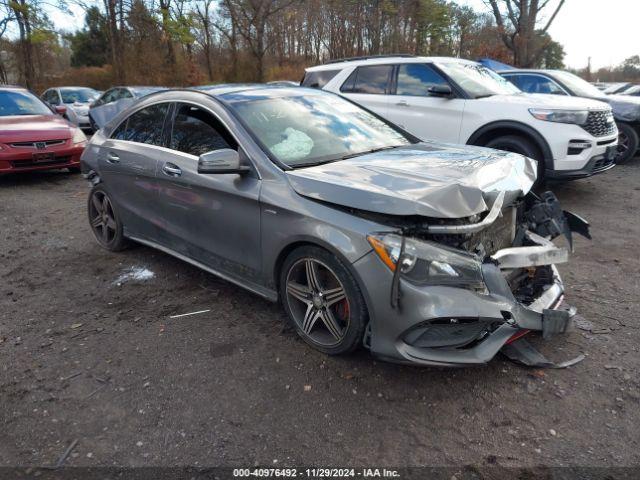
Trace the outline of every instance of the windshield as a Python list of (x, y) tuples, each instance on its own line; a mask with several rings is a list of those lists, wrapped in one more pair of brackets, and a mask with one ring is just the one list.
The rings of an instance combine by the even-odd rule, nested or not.
[(493, 71), (483, 66), (478, 64), (458, 62), (443, 62), (435, 64), (444, 72), (468, 94), (473, 98), (480, 98), (494, 95), (513, 94), (520, 93), (520, 90), (514, 85)]
[(0, 91), (0, 116), (31, 115), (52, 115), (52, 112), (44, 103), (31, 93), (24, 91), (6, 91)]
[(607, 96), (603, 92), (599, 90), (593, 85), (579, 77), (571, 73), (562, 71), (554, 71), (553, 74), (559, 81), (567, 86), (576, 96), (585, 97), (595, 97), (602, 98)]
[(90, 103), (93, 99), (98, 97), (98, 92), (92, 89), (88, 88), (79, 88), (77, 89), (61, 89), (60, 92), (62, 99), (63, 103), (67, 104), (71, 104), (76, 102), (81, 103)]
[(332, 94), (315, 93), (309, 94), (307, 90), (303, 96), (263, 97), (232, 102), (231, 107), (273, 157), (291, 167), (308, 166), (354, 156), (375, 150), (407, 145), (413, 142), (388, 124), (352, 103)]
[(622, 94), (627, 95), (637, 95), (640, 90), (640, 86), (633, 86), (629, 88), (628, 88), (623, 91), (622, 90)]

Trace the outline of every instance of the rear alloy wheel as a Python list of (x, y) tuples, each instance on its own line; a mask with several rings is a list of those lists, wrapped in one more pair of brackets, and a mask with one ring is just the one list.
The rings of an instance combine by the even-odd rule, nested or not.
[(314, 247), (305, 247), (295, 251), (288, 257), (283, 266), (281, 278), (282, 301), (291, 322), (304, 341), (318, 350), (328, 354), (340, 354), (353, 351), (361, 342), (368, 317), (361, 293), (353, 277), (342, 263), (335, 256), (324, 250)]
[(96, 239), (101, 246), (109, 250), (114, 251), (122, 250), (126, 245), (126, 241), (123, 235), (122, 224), (118, 218), (112, 202), (108, 194), (102, 186), (98, 185), (91, 190), (88, 202), (88, 215), (91, 228)]
[(621, 164), (625, 163), (630, 160), (634, 156), (638, 149), (640, 141), (638, 134), (633, 127), (625, 123), (618, 123), (617, 125), (619, 133), (617, 149), (617, 154), (615, 160), (616, 163)]

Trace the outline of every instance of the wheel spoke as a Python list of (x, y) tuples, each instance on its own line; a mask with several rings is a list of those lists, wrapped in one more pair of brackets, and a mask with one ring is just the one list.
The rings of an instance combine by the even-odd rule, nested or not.
[(336, 340), (340, 340), (342, 337), (342, 329), (335, 318), (332, 312), (328, 309), (320, 310), (320, 316), (325, 326), (330, 333)]
[(305, 263), (306, 272), (308, 285), (311, 291), (320, 291), (320, 286), (318, 280), (317, 273), (317, 269), (313, 260), (307, 259)]
[(102, 217), (100, 214), (99, 216), (95, 217), (91, 222), (92, 227), (96, 228), (101, 227), (103, 226)]
[(103, 208), (102, 203), (98, 198), (97, 195), (94, 194), (92, 197), (92, 202), (94, 206), (94, 207), (98, 213), (102, 213)]
[(305, 334), (310, 335), (311, 332), (318, 318), (318, 311), (310, 304), (307, 308), (303, 321), (302, 325), (302, 329)]
[(103, 223), (102, 227), (101, 236), (104, 243), (108, 243), (109, 241), (109, 231), (107, 227)]
[(109, 228), (114, 231), (115, 231), (116, 227), (116, 223), (114, 219), (110, 216), (107, 217), (106, 226)]
[(346, 298), (346, 293), (341, 285), (338, 287), (333, 289), (327, 290), (322, 292), (327, 306), (331, 306), (336, 303)]
[(287, 293), (298, 300), (308, 305), (312, 303), (312, 296), (311, 292), (309, 288), (298, 283), (292, 281), (287, 284)]
[(108, 212), (109, 202), (109, 201), (106, 195), (104, 196), (103, 197), (102, 204), (102, 208), (101, 212)]

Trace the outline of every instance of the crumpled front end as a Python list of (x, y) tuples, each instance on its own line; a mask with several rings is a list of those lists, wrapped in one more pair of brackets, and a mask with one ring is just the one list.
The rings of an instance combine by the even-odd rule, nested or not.
[[(393, 233), (386, 232), (369, 237), (374, 251), (357, 262), (355, 266), (361, 278), (376, 279), (367, 284), (369, 299), (375, 306), (365, 341), (374, 355), (392, 361), (428, 365), (457, 366), (487, 363), (504, 347), (530, 331), (539, 331), (545, 339), (567, 331), (575, 311), (562, 306), (564, 287), (555, 265), (567, 261), (575, 233), (589, 237), (588, 223), (575, 215), (561, 210), (558, 201), (550, 191), (540, 197), (531, 193), (520, 203), (505, 207), (498, 197), (484, 219), (473, 223), (434, 223), (405, 227)], [(556, 246), (552, 240), (560, 236), (566, 237), (568, 248)]]

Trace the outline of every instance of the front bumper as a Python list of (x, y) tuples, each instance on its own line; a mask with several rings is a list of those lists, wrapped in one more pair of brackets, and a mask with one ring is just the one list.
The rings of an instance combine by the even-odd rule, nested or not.
[(555, 180), (570, 180), (584, 178), (609, 170), (615, 166), (615, 153), (615, 145), (608, 149), (605, 153), (595, 156), (588, 161), (582, 168), (571, 170), (553, 170), (546, 173), (547, 178)]
[[(477, 293), (466, 289), (443, 286), (417, 286), (401, 278), (401, 302), (398, 308), (391, 307), (389, 296), (392, 274), (374, 253), (370, 253), (354, 264), (360, 279), (374, 279), (366, 282), (364, 291), (370, 308), (370, 327), (366, 341), (373, 355), (388, 361), (424, 365), (449, 366), (462, 366), (484, 364), (491, 360), (502, 347), (527, 330), (541, 331), (545, 338), (557, 333), (565, 332), (569, 326), (574, 312), (555, 310), (561, 303), (564, 290), (562, 281), (556, 269), (552, 266), (553, 280), (539, 296), (529, 305), (522, 304), (515, 298), (499, 266), (490, 262), (483, 264), (483, 274), (487, 288), (486, 293)], [(523, 247), (522, 259), (532, 254)], [(514, 262), (515, 253), (511, 252), (507, 260)], [(550, 253), (550, 258), (557, 257), (558, 253)], [(540, 258), (539, 251), (532, 256)]]
[[(85, 146), (73, 146), (63, 145), (54, 147), (50, 147), (44, 150), (38, 150), (34, 148), (12, 148), (3, 145), (3, 149), (0, 152), (0, 174), (64, 168), (75, 168), (80, 166), (80, 158)], [(50, 158), (38, 158), (37, 155), (50, 154)], [(69, 144), (70, 140), (65, 143)]]

